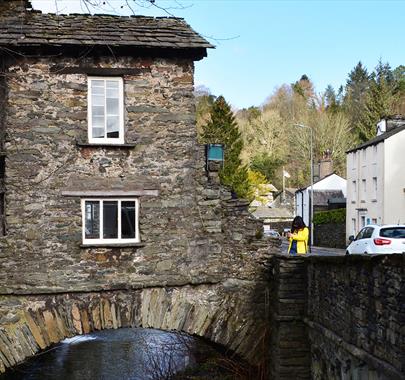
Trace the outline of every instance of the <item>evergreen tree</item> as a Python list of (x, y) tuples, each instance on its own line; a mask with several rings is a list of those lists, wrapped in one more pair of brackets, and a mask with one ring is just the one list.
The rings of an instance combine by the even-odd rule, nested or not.
[(391, 115), (394, 102), (394, 88), (395, 90), (394, 76), (388, 63), (384, 64), (380, 61), (371, 77), (371, 83), (367, 94), (365, 106), (365, 111), (362, 116), (358, 131), (360, 141), (366, 141), (375, 136), (376, 132), (376, 125), (381, 118)]
[(326, 101), (326, 109), (328, 112), (335, 113), (340, 110), (340, 100), (339, 96), (341, 95), (340, 91), (342, 90), (340, 87), (339, 92), (337, 95), (332, 85), (328, 85), (326, 89), (324, 94)]
[(210, 114), (210, 121), (203, 126), (202, 139), (205, 143), (219, 143), (224, 144), (225, 150), (225, 162), (220, 174), (221, 183), (229, 187), (240, 197), (246, 197), (249, 191), (248, 172), (246, 167), (241, 164), (240, 154), (243, 148), (243, 141), (233, 114), (230, 107), (222, 96), (219, 96), (213, 104)]
[(364, 113), (367, 94), (370, 84), (370, 77), (366, 68), (359, 62), (349, 74), (345, 89), (345, 95), (343, 101), (345, 112), (349, 119), (353, 131), (356, 131), (359, 127)]

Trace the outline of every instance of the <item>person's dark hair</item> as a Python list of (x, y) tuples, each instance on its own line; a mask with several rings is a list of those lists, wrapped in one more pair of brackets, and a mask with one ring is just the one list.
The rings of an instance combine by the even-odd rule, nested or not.
[(302, 217), (300, 216), (296, 216), (293, 221), (292, 224), (291, 228), (291, 232), (294, 233), (294, 232), (302, 229), (306, 227), (305, 223), (304, 222)]

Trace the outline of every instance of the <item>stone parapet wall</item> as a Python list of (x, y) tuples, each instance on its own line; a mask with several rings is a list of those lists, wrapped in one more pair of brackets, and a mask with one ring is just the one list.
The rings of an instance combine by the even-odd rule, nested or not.
[(326, 224), (319, 224), (314, 226), (314, 246), (337, 248), (345, 249), (347, 247), (346, 240), (346, 226), (344, 222), (339, 224), (335, 223), (328, 223)]
[(270, 326), (271, 334), (270, 357), (271, 379), (283, 379), (287, 380), (294, 379), (310, 379), (310, 353), (307, 329), (304, 320), (306, 305), (307, 288), (303, 285), (306, 283), (306, 263), (301, 259), (296, 259), (286, 256), (279, 255), (272, 258), (272, 271), (270, 293)]
[(396, 379), (405, 378), (405, 311), (404, 307), (405, 303), (405, 255), (353, 256), (340, 257), (313, 257), (308, 260), (308, 307), (306, 319), (310, 334), (312, 358), (312, 379)]
[(169, 286), (150, 287), (141, 289), (125, 289), (87, 293), (85, 292), (35, 295), (14, 295), (0, 296), (0, 373), (29, 357), (67, 337), (89, 333), (96, 330), (113, 329), (124, 327), (139, 327), (181, 331), (203, 337), (222, 345), (240, 355), (253, 364), (262, 364), (267, 354), (268, 340), (268, 304), (265, 300), (269, 290), (268, 279), (270, 267), (269, 250), (264, 250), (246, 258), (246, 268), (250, 268), (245, 280), (234, 278), (200, 285), (188, 284), (173, 287)]

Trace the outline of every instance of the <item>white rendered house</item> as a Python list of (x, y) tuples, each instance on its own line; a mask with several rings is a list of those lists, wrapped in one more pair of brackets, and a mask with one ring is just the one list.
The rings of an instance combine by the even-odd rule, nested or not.
[(347, 176), (348, 184), (346, 226), (346, 237), (357, 234), (361, 228), (368, 224), (405, 224), (405, 117), (396, 117), (382, 120), (378, 123), (376, 137), (347, 152)]
[[(314, 196), (314, 206), (316, 206), (316, 199), (320, 198), (318, 195), (323, 193), (332, 197), (337, 194), (341, 194), (341, 196), (346, 197), (346, 187), (347, 182), (345, 179), (334, 173), (333, 173), (326, 176), (320, 180), (313, 184)], [(311, 203), (311, 186), (299, 189), (295, 193), (296, 215), (303, 217), (304, 222), (308, 226), (310, 225)]]

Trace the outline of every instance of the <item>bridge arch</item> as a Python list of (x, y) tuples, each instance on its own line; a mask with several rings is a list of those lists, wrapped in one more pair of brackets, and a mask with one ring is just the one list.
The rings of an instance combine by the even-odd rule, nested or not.
[(261, 319), (257, 307), (252, 306), (252, 294), (255, 290), (245, 286), (238, 287), (233, 284), (218, 284), (214, 285), (190, 285), (178, 287), (160, 287), (132, 290), (107, 291), (88, 293), (69, 293), (54, 295), (26, 296), (10, 298), (14, 318), (10, 318), (10, 323), (2, 325), (0, 329), (0, 372), (17, 364), (65, 338), (106, 329), (115, 329), (123, 327), (133, 327), (154, 328), (169, 331), (180, 331), (205, 338), (230, 349), (254, 364), (258, 357), (259, 343), (265, 329), (265, 322), (260, 323)]

